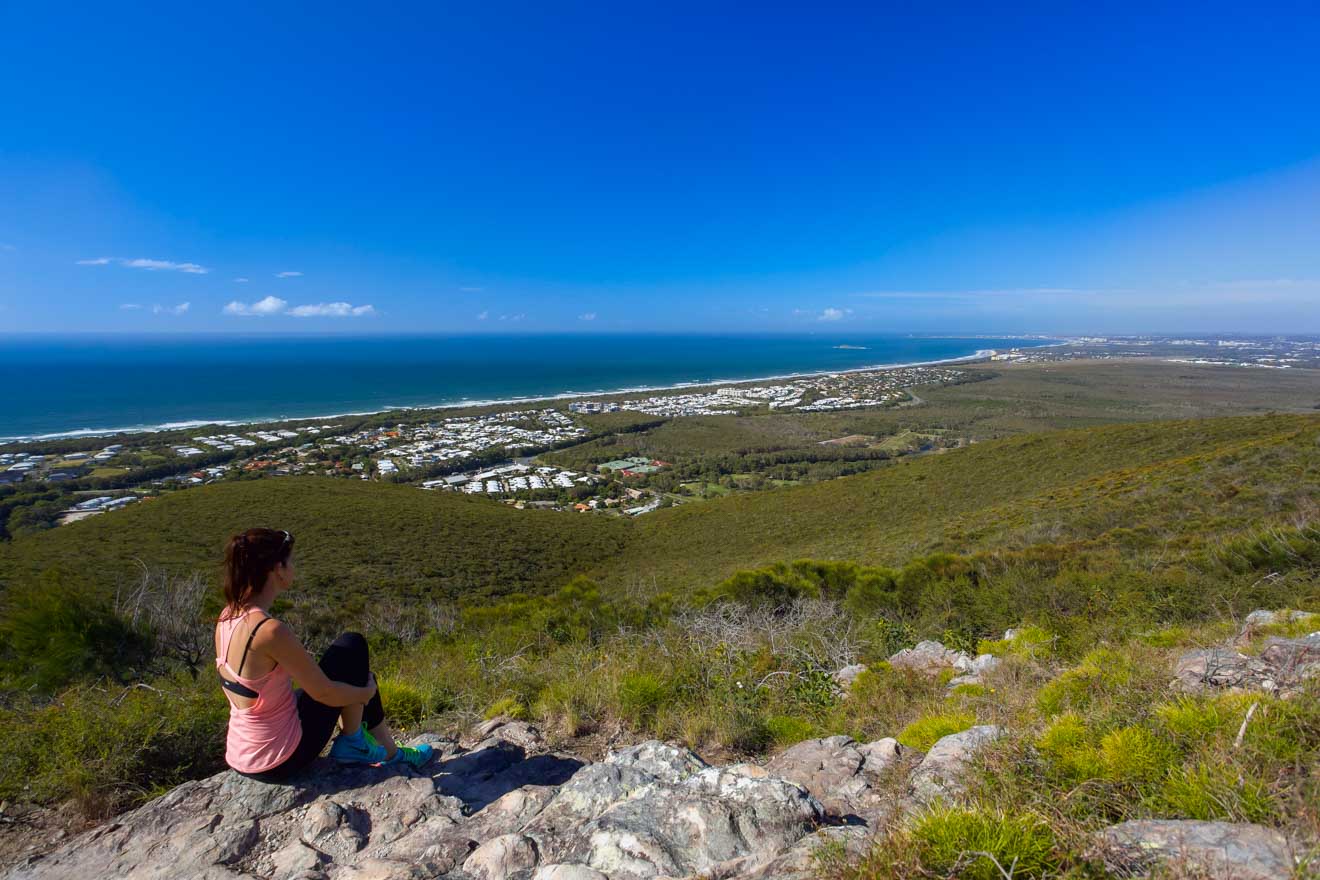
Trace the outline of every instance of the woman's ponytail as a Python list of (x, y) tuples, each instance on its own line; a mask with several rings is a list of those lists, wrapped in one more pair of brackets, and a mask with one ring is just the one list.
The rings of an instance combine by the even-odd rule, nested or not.
[(293, 549), (293, 536), (286, 531), (258, 528), (254, 528), (232, 536), (225, 549), (223, 587), (227, 615), (237, 614), (244, 608), (255, 594), (261, 591), (270, 572), (279, 565), (287, 561)]

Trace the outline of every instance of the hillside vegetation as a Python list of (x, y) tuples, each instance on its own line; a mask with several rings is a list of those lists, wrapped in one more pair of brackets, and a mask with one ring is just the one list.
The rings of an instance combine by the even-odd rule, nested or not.
[(412, 487), (314, 478), (287, 478), (223, 484), (172, 494), (142, 506), (0, 545), (0, 579), (9, 584), (33, 579), (45, 568), (63, 565), (107, 594), (136, 581), (143, 565), (183, 573), (198, 570), (213, 576), (225, 536), (255, 522), (290, 529), (298, 538), (301, 589), (292, 598), (333, 596), (348, 620), (359, 614), (367, 596), (394, 601), (482, 600), (485, 596), (554, 590), (583, 573), (606, 585), (687, 592), (712, 584), (739, 569), (804, 557), (893, 565), (926, 553), (1009, 550), (1044, 541), (1158, 555), (1167, 562), (1241, 529), (1313, 514), (1320, 469), (1320, 417), (1279, 415), (1123, 425), (1013, 437), (897, 462), (877, 471), (822, 483), (732, 497), (660, 511), (634, 521), (565, 513), (519, 511), (483, 499), (420, 491)]
[[(1021, 877), (1078, 870), (1084, 837), (1106, 823), (1144, 817), (1224, 818), (1270, 824), (1301, 840), (1320, 840), (1314, 771), (1320, 747), (1314, 683), (1288, 698), (1262, 698), (1242, 745), (1233, 745), (1248, 705), (1221, 694), (1180, 695), (1168, 687), (1181, 652), (1232, 638), (1243, 615), (1256, 608), (1320, 609), (1320, 541), (1314, 500), (1320, 487), (1320, 415), (1264, 415), (1090, 427), (989, 440), (829, 482), (734, 496), (627, 519), (516, 510), (484, 500), (365, 482), (288, 478), (204, 486), (1, 547), (0, 673), (5, 685), (0, 727), (0, 799), (49, 804), (71, 801), (91, 816), (104, 816), (180, 782), (218, 770), (226, 704), (208, 669), (215, 566), (225, 535), (255, 522), (295, 532), (301, 585), (277, 610), (314, 644), (350, 624), (370, 636), (388, 713), (404, 729), (454, 731), (495, 715), (534, 720), (565, 745), (588, 752), (647, 736), (678, 740), (711, 757), (762, 759), (804, 739), (842, 733), (864, 741), (890, 735), (922, 751), (943, 735), (990, 722), (1010, 731), (972, 777), (962, 810), (883, 837), (867, 859), (841, 858), (829, 870), (854, 878), (948, 873), (964, 852), (1023, 840)], [(887, 659), (923, 639), (1000, 657), (1002, 665), (971, 685), (897, 669)], [(850, 663), (865, 667), (845, 698), (832, 675)], [(1243, 650), (1260, 651), (1262, 631)]]

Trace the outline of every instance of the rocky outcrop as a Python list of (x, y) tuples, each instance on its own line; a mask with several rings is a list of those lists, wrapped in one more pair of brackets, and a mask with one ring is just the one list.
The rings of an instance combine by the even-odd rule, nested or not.
[(981, 654), (974, 657), (964, 652), (948, 648), (940, 642), (929, 640), (920, 642), (912, 648), (900, 650), (891, 656), (888, 662), (895, 668), (912, 670), (933, 676), (947, 669), (956, 674), (949, 682), (950, 688), (962, 684), (981, 684), (983, 675), (999, 665), (999, 659), (990, 654)]
[(1251, 611), (1244, 619), (1241, 634), (1250, 633), (1266, 626), (1284, 624), (1313, 619), (1320, 625), (1320, 616), (1312, 612), (1297, 610), (1262, 610)]
[(1222, 822), (1182, 820), (1138, 820), (1121, 823), (1099, 832), (1090, 857), (1104, 863), (1109, 872), (1121, 877), (1144, 876), (1160, 864), (1185, 866), (1200, 875), (1236, 880), (1283, 880), (1294, 876), (1296, 862), (1287, 840), (1277, 831), (1257, 825)]
[(862, 673), (867, 671), (867, 667), (863, 664), (851, 664), (840, 669), (832, 674), (832, 678), (839, 692), (845, 695), (850, 692), (855, 682)]
[(1003, 734), (1002, 728), (994, 725), (980, 725), (955, 734), (948, 735), (937, 741), (913, 772), (909, 782), (909, 796), (918, 804), (929, 804), (939, 799), (954, 800), (965, 791), (964, 781), (974, 757)]
[(968, 654), (948, 648), (940, 642), (928, 640), (920, 642), (912, 648), (900, 650), (891, 656), (888, 661), (894, 668), (909, 669), (930, 674), (935, 674), (947, 668), (952, 668), (961, 673), (971, 672), (972, 659)]
[[(404, 767), (342, 767), (320, 762), (295, 785), (269, 785), (229, 773), (188, 783), (49, 854), (13, 867), (7, 880), (80, 877), (177, 878), (265, 877), (277, 880), (396, 880), (443, 877), (455, 880), (628, 880), (709, 873), (727, 877), (749, 875), (779, 862), (788, 877), (793, 864), (807, 864), (814, 834), (825, 826), (826, 810), (803, 786), (756, 765), (710, 766), (686, 749), (653, 741), (619, 751), (594, 764), (547, 751), (535, 727), (512, 721), (486, 725), (473, 731), (471, 748), (435, 739), (438, 758), (420, 772)], [(851, 745), (863, 764), (883, 765), (885, 748)]]
[(1188, 693), (1197, 693), (1216, 690), (1242, 691), (1255, 690), (1287, 696), (1295, 692), (1302, 682), (1320, 674), (1320, 631), (1301, 638), (1289, 639), (1274, 637), (1267, 640), (1259, 655), (1254, 656), (1226, 647), (1215, 647), (1188, 651), (1178, 658), (1173, 688)]
[(955, 677), (948, 682), (948, 686), (951, 688), (966, 684), (982, 684), (984, 675), (999, 666), (1000, 659), (990, 654), (981, 654), (970, 660), (964, 673)]
[(818, 799), (830, 817), (837, 819), (865, 821), (874, 824), (889, 809), (881, 783), (884, 774), (899, 763), (902, 756), (909, 751), (890, 738), (861, 745), (845, 735), (809, 740), (795, 745), (771, 760), (766, 768), (769, 772), (801, 786)]

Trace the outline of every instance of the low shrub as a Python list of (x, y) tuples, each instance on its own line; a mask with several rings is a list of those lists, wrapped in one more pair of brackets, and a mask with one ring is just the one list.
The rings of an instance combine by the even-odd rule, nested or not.
[(1077, 666), (1062, 673), (1052, 681), (1042, 687), (1037, 697), (1037, 705), (1043, 714), (1054, 715), (1069, 710), (1084, 710), (1098, 697), (1123, 689), (1131, 682), (1133, 675), (1133, 660), (1128, 654), (1109, 648), (1099, 648), (1087, 654)]
[(812, 738), (817, 735), (815, 724), (808, 720), (792, 716), (777, 715), (769, 718), (765, 721), (765, 727), (772, 741), (779, 746), (790, 746), (802, 741)]
[(5, 597), (6, 609), (0, 624), (0, 675), (21, 690), (33, 689), (48, 695), (78, 680), (107, 677), (120, 681), (131, 681), (146, 665), (150, 657), (150, 641), (115, 614), (113, 608), (57, 569), (47, 570), (32, 586), (12, 589)]
[(1022, 877), (1044, 877), (1059, 867), (1058, 844), (1049, 824), (1038, 816), (954, 808), (935, 809), (919, 818), (911, 830), (923, 867), (935, 876), (955, 876), (969, 880), (1002, 880), (1003, 876)]
[(923, 717), (909, 724), (896, 738), (901, 744), (922, 751), (927, 751), (942, 737), (967, 730), (976, 724), (975, 715), (963, 712), (954, 712)]
[(1128, 726), (1109, 732), (1100, 741), (1099, 752), (1104, 768), (1104, 776), (1114, 782), (1140, 785), (1154, 782), (1165, 776), (1177, 757), (1177, 752), (1169, 742), (1141, 726)]
[(71, 800), (89, 817), (102, 818), (146, 800), (179, 783), (223, 770), (224, 738), (228, 715), (227, 702), (213, 680), (194, 681), (187, 675), (157, 682), (154, 687), (136, 686), (108, 690), (97, 686), (79, 686), (64, 691), (50, 704), (7, 710), (0, 716), (0, 799), (52, 803)]
[(1163, 781), (1158, 790), (1148, 801), (1149, 808), (1163, 816), (1200, 820), (1221, 820), (1258, 823), (1268, 821), (1277, 811), (1273, 798), (1267, 786), (1229, 763), (1221, 761), (1174, 768)]
[(527, 706), (515, 697), (507, 696), (497, 700), (488, 707), (483, 714), (488, 720), (503, 716), (515, 720), (526, 720), (529, 714)]
[(620, 716), (635, 729), (644, 729), (649, 727), (655, 719), (657, 711), (670, 699), (671, 690), (667, 682), (655, 674), (644, 672), (633, 672), (625, 675), (620, 679), (616, 696)]
[(1104, 762), (1093, 740), (1093, 733), (1082, 718), (1074, 713), (1065, 713), (1052, 721), (1038, 739), (1037, 747), (1055, 775), (1071, 783), (1099, 777), (1104, 773)]
[(430, 713), (426, 698), (417, 688), (396, 680), (383, 679), (378, 681), (378, 689), (387, 718), (401, 725), (417, 725)]

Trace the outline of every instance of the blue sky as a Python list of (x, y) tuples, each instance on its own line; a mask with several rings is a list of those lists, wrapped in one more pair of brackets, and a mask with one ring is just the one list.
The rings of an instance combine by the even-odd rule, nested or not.
[(1105, 4), (1102, 16), (1082, 4), (777, 4), (526, 4), (400, 4), (0, 4), (0, 330), (304, 332), (813, 331), (1131, 332), (1158, 331), (1320, 332), (1320, 64), (1320, 14), (1303, 6)]

